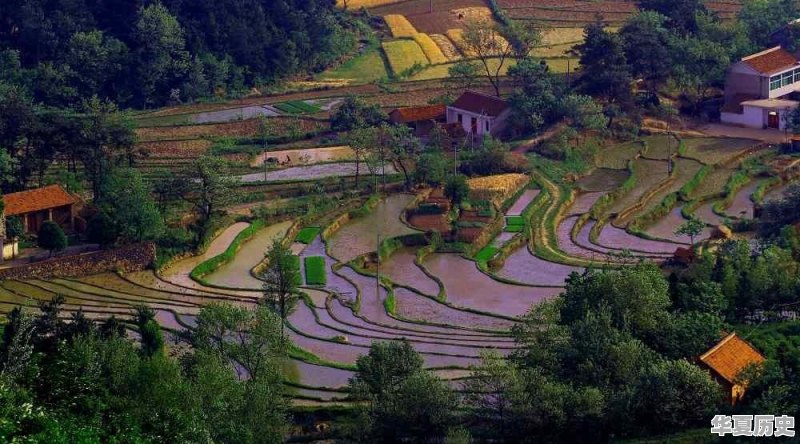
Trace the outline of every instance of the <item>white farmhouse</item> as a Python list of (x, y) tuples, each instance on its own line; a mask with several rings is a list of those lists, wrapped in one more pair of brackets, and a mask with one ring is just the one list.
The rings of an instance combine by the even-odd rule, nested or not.
[(447, 124), (459, 123), (465, 132), (473, 137), (487, 135), (498, 136), (506, 127), (508, 118), (512, 110), (508, 103), (500, 98), (473, 91), (466, 91), (451, 105), (447, 106)]
[(721, 122), (753, 128), (765, 128), (784, 129), (786, 116), (792, 110), (798, 106), (800, 95), (800, 64), (795, 56), (777, 45), (773, 48), (743, 58), (738, 62), (732, 65), (728, 72), (725, 87), (725, 102), (721, 111)]

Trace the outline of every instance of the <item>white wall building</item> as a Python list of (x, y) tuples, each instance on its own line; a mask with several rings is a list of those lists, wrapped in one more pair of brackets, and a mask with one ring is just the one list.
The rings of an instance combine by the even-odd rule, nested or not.
[(506, 128), (508, 118), (511, 112), (510, 105), (505, 101), (497, 97), (473, 91), (466, 91), (451, 105), (447, 107), (447, 124), (459, 123), (467, 134), (478, 136), (488, 135), (497, 136)]
[(780, 47), (775, 47), (744, 58), (731, 66), (726, 77), (725, 94), (725, 102), (721, 111), (721, 122), (752, 128), (764, 128), (785, 129), (786, 115), (800, 104), (794, 97), (800, 89), (800, 64), (795, 56)]

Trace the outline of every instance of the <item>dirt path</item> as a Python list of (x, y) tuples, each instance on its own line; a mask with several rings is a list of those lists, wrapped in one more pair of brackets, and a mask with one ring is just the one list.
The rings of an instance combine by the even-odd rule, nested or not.
[(567, 126), (567, 122), (561, 122), (547, 130), (543, 134), (523, 142), (513, 149), (512, 152), (522, 154), (524, 154), (530, 151), (537, 145), (542, 142), (546, 141), (558, 134)]

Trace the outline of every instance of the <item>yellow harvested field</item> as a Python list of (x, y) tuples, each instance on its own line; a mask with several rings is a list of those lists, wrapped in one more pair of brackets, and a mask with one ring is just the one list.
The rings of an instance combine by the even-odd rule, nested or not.
[(417, 32), (413, 25), (407, 20), (405, 16), (397, 14), (384, 15), (384, 19), (390, 30), (394, 38), (414, 37), (417, 33)]
[(447, 38), (449, 38), (462, 54), (467, 57), (473, 57), (475, 56), (474, 52), (466, 47), (463, 37), (464, 31), (463, 29), (449, 29), (446, 33)]
[(428, 34), (420, 33), (414, 34), (414, 39), (421, 48), (431, 64), (439, 64), (448, 62), (449, 60), (440, 48)]
[[(473, 49), (467, 46), (464, 40), (464, 29), (450, 29), (446, 32), (446, 36), (452, 40), (456, 47), (467, 57), (476, 57), (477, 55)], [(503, 37), (494, 31), (486, 30), (483, 32), (492, 32), (491, 39), (487, 39), (493, 48), (490, 48), (489, 55), (498, 55), (501, 53), (506, 52), (510, 47), (510, 43)]]
[(382, 45), (390, 66), (394, 73), (397, 77), (416, 65), (424, 66), (428, 65), (428, 60), (419, 45), (414, 40), (397, 40), (393, 41), (383, 42)]
[(376, 7), (400, 2), (405, 0), (336, 0), (336, 6), (340, 8), (351, 10), (358, 9), (364, 7), (368, 8), (372, 7)]
[(450, 61), (456, 61), (462, 58), (461, 54), (451, 40), (446, 36), (442, 34), (431, 34), (429, 37), (435, 42), (440, 49), (444, 56)]
[(462, 20), (466, 22), (492, 23), (494, 21), (492, 13), (490, 9), (486, 7), (465, 7), (467, 8), (462, 8), (451, 10), (451, 13), (457, 16)]
[(468, 179), (467, 183), (470, 189), (470, 196), (474, 199), (485, 199), (490, 200), (499, 206), (530, 181), (530, 177), (524, 174), (510, 173)]
[(568, 43), (575, 43), (582, 42), (584, 38), (583, 32), (583, 28), (555, 28), (544, 30), (542, 33), (542, 40), (541, 45), (544, 46), (560, 45)]

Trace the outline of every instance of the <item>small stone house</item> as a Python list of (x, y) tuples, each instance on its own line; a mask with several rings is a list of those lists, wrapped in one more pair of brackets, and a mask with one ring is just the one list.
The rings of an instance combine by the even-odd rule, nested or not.
[(765, 360), (764, 356), (749, 343), (738, 336), (734, 332), (724, 338), (709, 350), (699, 357), (700, 363), (710, 371), (712, 376), (723, 389), (729, 402), (733, 405), (742, 398), (747, 387), (747, 383), (738, 380), (740, 373), (749, 366), (762, 364)]
[(447, 124), (459, 124), (467, 134), (477, 138), (485, 135), (498, 136), (506, 129), (511, 110), (509, 103), (500, 98), (474, 91), (466, 91), (451, 105), (447, 106)]

